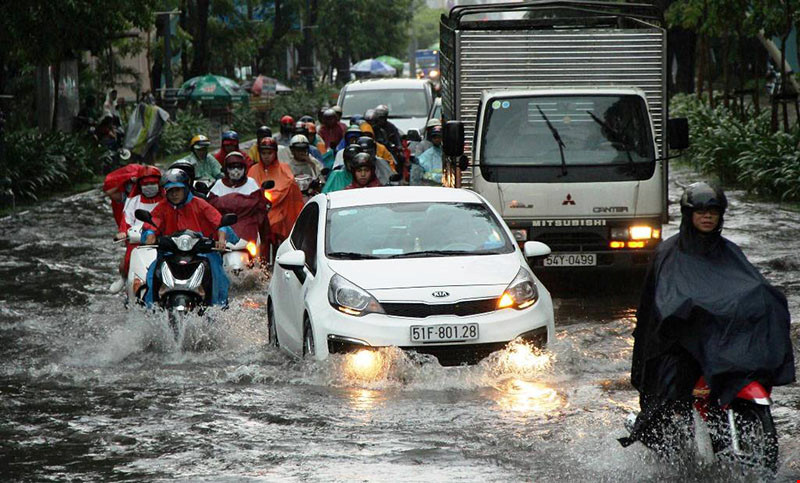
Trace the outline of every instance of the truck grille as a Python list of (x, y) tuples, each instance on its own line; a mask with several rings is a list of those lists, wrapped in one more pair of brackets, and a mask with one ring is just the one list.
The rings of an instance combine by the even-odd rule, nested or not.
[(595, 252), (608, 250), (608, 242), (603, 236), (597, 233), (585, 232), (569, 232), (559, 233), (545, 233), (534, 235), (534, 240), (547, 244), (553, 252)]
[(415, 318), (422, 318), (439, 315), (448, 315), (465, 316), (481, 314), (491, 312), (497, 309), (498, 298), (465, 301), (448, 304), (403, 303), (381, 303), (387, 315), (390, 315)]

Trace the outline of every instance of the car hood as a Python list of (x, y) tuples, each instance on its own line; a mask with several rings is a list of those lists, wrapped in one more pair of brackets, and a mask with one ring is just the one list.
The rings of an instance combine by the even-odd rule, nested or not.
[(401, 131), (401, 135), (407, 133), (411, 129), (417, 129), (420, 134), (424, 133), (425, 124), (427, 120), (426, 117), (413, 117), (409, 118), (390, 118), (389, 121), (397, 127)]
[(519, 258), (516, 253), (498, 255), (462, 256), (377, 260), (328, 260), (329, 267), (335, 272), (359, 286), (367, 290), (397, 289), (427, 287), (494, 286), (498, 285), (507, 286), (517, 274), (521, 266)]

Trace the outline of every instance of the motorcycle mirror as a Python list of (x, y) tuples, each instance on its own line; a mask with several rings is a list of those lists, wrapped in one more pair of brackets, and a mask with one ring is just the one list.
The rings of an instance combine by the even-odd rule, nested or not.
[(238, 219), (238, 216), (234, 213), (227, 213), (223, 215), (219, 226), (220, 228), (233, 225), (237, 223)]
[(142, 209), (137, 209), (134, 214), (136, 219), (147, 223), (153, 224), (152, 216), (150, 212), (146, 210)]
[(323, 168), (322, 172), (321, 170), (321, 174), (323, 177), (327, 177), (330, 173), (332, 171), (328, 168)]
[(269, 190), (275, 187), (275, 182), (272, 180), (267, 180), (262, 183), (261, 188), (264, 190)]
[(120, 155), (120, 159), (122, 160), (126, 160), (130, 159), (131, 156), (131, 152), (127, 149), (123, 148), (119, 151)]

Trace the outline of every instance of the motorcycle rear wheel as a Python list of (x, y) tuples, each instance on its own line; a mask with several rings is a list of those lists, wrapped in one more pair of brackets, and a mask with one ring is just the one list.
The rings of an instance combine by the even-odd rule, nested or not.
[(749, 401), (737, 400), (731, 404), (734, 416), (740, 449), (738, 454), (734, 453), (730, 438), (730, 429), (725, 418), (724, 427), (720, 428), (719, 436), (723, 436), (724, 448), (719, 454), (720, 459), (732, 462), (748, 468), (769, 470), (773, 474), (777, 471), (778, 459), (778, 438), (774, 423), (769, 406), (755, 404)]

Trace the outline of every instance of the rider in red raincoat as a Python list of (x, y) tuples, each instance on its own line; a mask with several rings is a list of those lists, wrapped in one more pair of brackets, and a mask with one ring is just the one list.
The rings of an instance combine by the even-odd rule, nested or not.
[(240, 149), (239, 144), (240, 139), (238, 132), (230, 130), (232, 131), (226, 131), (222, 133), (221, 147), (214, 155), (214, 157), (219, 163), (223, 167), (225, 158), (229, 153), (235, 151), (242, 152), (244, 158), (248, 169), (253, 165), (253, 161), (251, 159), (245, 152)]
[(113, 171), (107, 175), (104, 181), (103, 188), (104, 193), (110, 197), (113, 215), (117, 225), (119, 225), (123, 217), (123, 210), (126, 199), (131, 195), (137, 194), (136, 189), (136, 181), (146, 167), (146, 166), (138, 164), (129, 164)]

